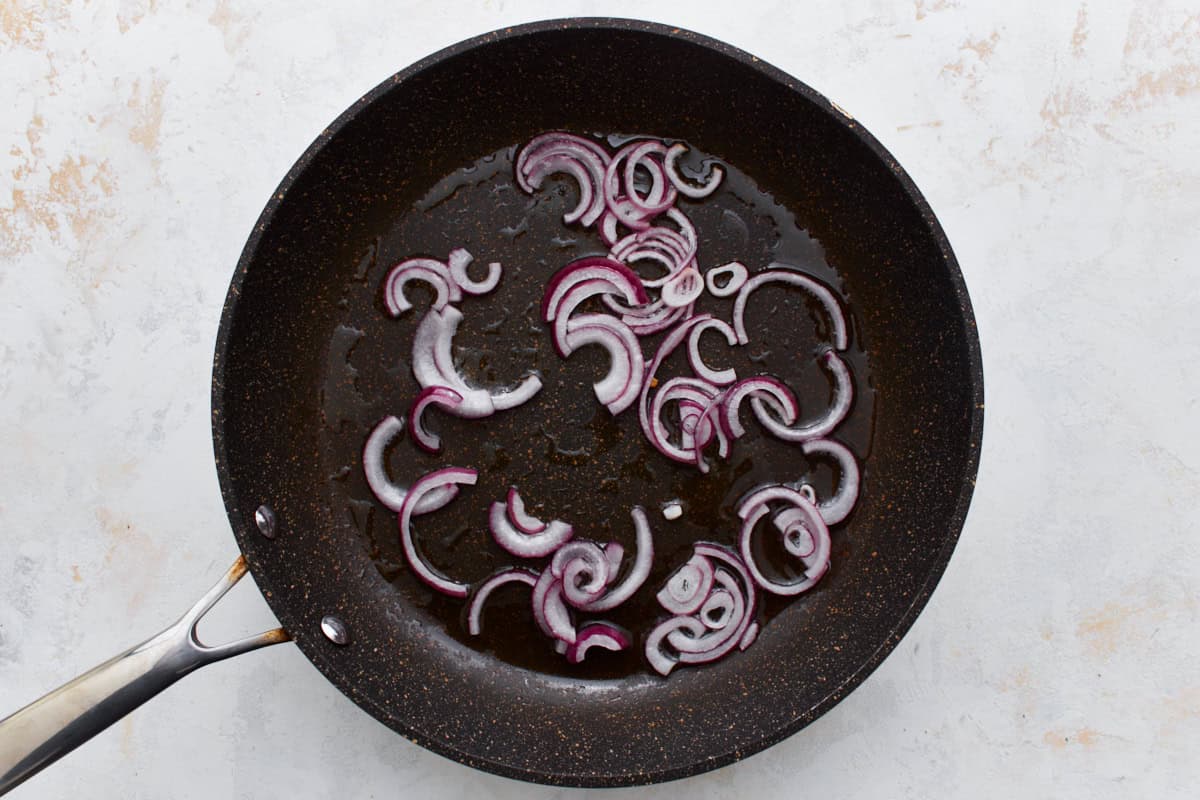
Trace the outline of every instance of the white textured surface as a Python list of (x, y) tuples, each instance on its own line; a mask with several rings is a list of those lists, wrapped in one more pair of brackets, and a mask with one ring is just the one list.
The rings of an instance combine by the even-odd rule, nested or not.
[[(1200, 17), (1186, 0), (970, 3), (964, 0), (772, 2), (548, 2), (96, 2), (36, 11), (41, 3), (4, 1), (0, 3), (0, 714), (13, 709), (168, 622), (217, 576), (235, 556), (211, 464), (208, 413), (210, 355), (226, 284), (245, 237), (277, 181), (318, 131), (364, 90), (417, 58), (475, 33), (537, 18), (582, 14), (647, 16), (725, 39), (805, 80), (857, 116), (906, 166), (947, 228), (973, 295), (985, 354), (988, 420), (976, 499), (961, 544), (928, 609), (895, 653), (858, 691), (803, 733), (737, 766), (636, 794), (646, 797), (1193, 797), (1200, 772), (1200, 642), (1197, 601), (1200, 435), (1195, 365), (1200, 362)], [(335, 692), (292, 647), (280, 647), (202, 670), (15, 792), (21, 798), (581, 797), (582, 791), (538, 789), (462, 768), (396, 737)], [(223, 613), (243, 630), (271, 624), (263, 600), (247, 585)]]

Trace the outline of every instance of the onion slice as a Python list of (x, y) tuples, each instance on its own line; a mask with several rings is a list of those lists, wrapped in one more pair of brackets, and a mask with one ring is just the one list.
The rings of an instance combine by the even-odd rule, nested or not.
[[(635, 506), (631, 511), (635, 529), (635, 539), (637, 551), (629, 571), (620, 583), (610, 588), (602, 597), (581, 606), (581, 610), (592, 612), (606, 611), (619, 606), (635, 594), (649, 575), (654, 556), (653, 537), (645, 511), (641, 506)], [(617, 573), (613, 569), (612, 578)]]
[(469, 386), (454, 366), (452, 354), (452, 340), (463, 317), (461, 311), (451, 305), (441, 309), (432, 309), (426, 313), (414, 334), (412, 368), (415, 377), (423, 389), (438, 387), (449, 389), (461, 395), (461, 400), (455, 407), (445, 409), (458, 417), (474, 419), (489, 416), (499, 410), (507, 410), (527, 402), (541, 390), (542, 382), (536, 374), (528, 374), (513, 388), (491, 390)]
[(855, 506), (859, 494), (860, 474), (856, 459), (846, 446), (830, 438), (806, 441), (801, 448), (806, 456), (823, 455), (831, 457), (838, 465), (839, 475), (836, 493), (831, 497), (818, 503), (817, 507), (826, 525), (834, 525), (845, 520)]
[[(738, 511), (743, 520), (738, 539), (740, 551), (746, 567), (757, 585), (769, 592), (784, 596), (798, 595), (812, 588), (823, 576), (829, 567), (831, 550), (829, 531), (816, 506), (801, 493), (788, 487), (776, 486), (756, 491), (744, 500)], [(800, 559), (804, 566), (804, 577), (795, 581), (776, 580), (764, 574), (753, 557), (752, 538), (758, 522), (770, 512), (768, 502), (785, 498), (791, 505), (792, 515), (781, 511), (785, 549)], [(807, 555), (800, 556), (799, 539), (793, 536), (793, 531), (802, 531), (814, 544)]]
[[(719, 545), (701, 542), (694, 545), (692, 558), (670, 578), (658, 596), (660, 602), (668, 612), (674, 608), (685, 609), (657, 625), (647, 637), (645, 647), (646, 658), (656, 671), (665, 676), (680, 664), (699, 664), (717, 660), (735, 648), (744, 649), (752, 643), (757, 633), (755, 584), (746, 566), (736, 554)], [(685, 587), (680, 585), (681, 575), (698, 580), (698, 585)]]
[(572, 526), (559, 520), (553, 520), (540, 532), (531, 534), (520, 531), (510, 519), (506, 503), (497, 501), (491, 504), (489, 514), (490, 529), (494, 539), (502, 548), (512, 555), (524, 558), (537, 558), (546, 556), (552, 553), (571, 538), (573, 534)]
[(566, 333), (562, 340), (556, 340), (563, 355), (568, 356), (577, 348), (588, 345), (600, 345), (608, 351), (610, 358), (610, 367), (607, 375), (593, 386), (597, 399), (615, 416), (630, 407), (638, 399), (644, 372), (644, 363), (641, 348), (636, 336), (630, 328), (618, 319), (604, 314), (584, 314), (573, 318), (566, 327)]
[(449, 596), (462, 598), (468, 594), (469, 586), (443, 575), (427, 562), (417, 548), (413, 536), (411, 523), (417, 504), (431, 491), (449, 485), (475, 485), (478, 474), (474, 469), (447, 467), (430, 473), (417, 480), (410, 488), (399, 511), (398, 520), (402, 546), (408, 563), (415, 575), (432, 588)]
[(464, 292), (475, 295), (487, 294), (496, 288), (501, 278), (502, 268), (498, 262), (489, 263), (487, 277), (479, 281), (472, 280), (467, 272), (467, 268), (473, 260), (473, 256), (464, 248), (457, 248), (449, 252), (447, 264), (451, 277)]
[(677, 167), (677, 158), (688, 150), (686, 144), (676, 143), (666, 150), (664, 161), (664, 169), (667, 177), (678, 192), (692, 199), (702, 199), (712, 194), (719, 187), (724, 175), (724, 171), (721, 166), (714, 164), (710, 168), (708, 178), (698, 187), (690, 185), (680, 174)]
[(628, 631), (610, 623), (601, 621), (585, 623), (578, 630), (575, 644), (566, 647), (565, 655), (568, 661), (574, 665), (583, 661), (589, 648), (597, 648), (613, 651), (619, 651), (628, 647), (632, 639)]
[(828, 436), (845, 418), (851, 409), (853, 398), (853, 386), (849, 370), (839, 355), (832, 350), (826, 350), (819, 358), (835, 379), (833, 403), (822, 416), (805, 424), (793, 427), (784, 414), (782, 423), (759, 397), (751, 398), (751, 405), (757, 418), (770, 433), (779, 439), (790, 442), (803, 442)]
[[(403, 434), (404, 422), (395, 416), (388, 416), (380, 421), (367, 438), (362, 454), (364, 471), (369, 487), (378, 500), (391, 511), (398, 513), (402, 507), (408, 490), (394, 483), (387, 474), (384, 455), (387, 447)], [(413, 514), (419, 515), (436, 511), (451, 501), (459, 490), (454, 484), (448, 484), (428, 491), (414, 507)]]
[(604, 179), (610, 156), (600, 144), (586, 138), (563, 132), (552, 132), (535, 137), (520, 151), (515, 168), (518, 185), (529, 194), (540, 188), (545, 177), (553, 173), (566, 173), (575, 178), (578, 184), (580, 199), (575, 209), (565, 214), (562, 220), (569, 225), (579, 220), (585, 227), (592, 225), (606, 209), (603, 189)]
[(808, 275), (794, 271), (781, 264), (773, 264), (765, 271), (757, 274), (747, 280), (738, 291), (732, 314), (733, 326), (737, 334), (739, 343), (746, 344), (750, 341), (745, 328), (745, 310), (748, 299), (759, 287), (772, 283), (779, 283), (800, 288), (806, 291), (820, 303), (831, 321), (833, 344), (837, 350), (844, 350), (849, 342), (845, 320), (839, 303), (831, 290)]
[(546, 527), (546, 523), (528, 513), (523, 499), (515, 487), (510, 487), (506, 499), (508, 516), (519, 531), (526, 534), (535, 534), (543, 532)]
[[(705, 280), (709, 293), (720, 298), (731, 296), (737, 293), (745, 283), (748, 277), (748, 271), (742, 263), (734, 261), (722, 266), (711, 269), (705, 274)], [(718, 284), (718, 279), (726, 275), (730, 277), (722, 284)]]
[(464, 400), (460, 393), (443, 386), (432, 386), (421, 391), (417, 396), (409, 412), (410, 428), (414, 441), (423, 449), (433, 454), (441, 451), (441, 441), (440, 436), (429, 431), (424, 427), (423, 416), (425, 410), (431, 405), (438, 405), (452, 414)]
[(398, 317), (413, 307), (405, 294), (405, 286), (412, 281), (424, 282), (435, 290), (436, 296), (431, 307), (438, 310), (446, 307), (448, 302), (459, 302), (462, 298), (461, 289), (454, 279), (448, 265), (430, 258), (411, 258), (392, 267), (384, 281), (384, 299), (390, 314)]
[(495, 572), (476, 587), (467, 610), (467, 622), (469, 635), (476, 636), (480, 634), (482, 629), (482, 615), (483, 607), (491, 593), (500, 586), (510, 583), (519, 583), (533, 587), (538, 579), (538, 572), (526, 568), (516, 567), (506, 567)]
[(687, 346), (689, 364), (696, 376), (718, 386), (724, 386), (737, 381), (737, 372), (732, 368), (721, 370), (714, 370), (707, 366), (700, 353), (699, 346), (701, 336), (707, 330), (716, 330), (724, 335), (729, 346), (737, 346), (736, 332), (726, 323), (721, 319), (712, 318), (703, 321), (692, 327), (689, 334)]

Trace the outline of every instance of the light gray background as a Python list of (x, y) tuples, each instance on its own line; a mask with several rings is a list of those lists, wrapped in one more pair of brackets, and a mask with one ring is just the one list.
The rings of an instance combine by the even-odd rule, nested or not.
[[(1195, 796), (1200, 730), (1196, 581), (1200, 446), (1195, 370), (1200, 352), (1197, 264), (1200, 212), (1200, 16), (1189, 2), (1014, 2), (821, 0), (817, 2), (571, 2), (483, 0), (360, 2), (95, 2), (41, 10), (25, 0), (0, 3), (0, 714), (11, 710), (164, 625), (198, 596), (235, 558), (211, 460), (208, 408), (211, 351), (228, 278), (255, 218), (281, 176), (324, 125), (371, 86), (419, 57), (473, 34), (532, 19), (577, 14), (641, 15), (720, 37), (798, 76), (854, 114), (895, 154), (927, 196), (955, 246), (976, 307), (986, 366), (987, 430), (976, 498), (959, 548), (929, 607), (896, 651), (858, 691), (803, 733), (737, 766), (636, 794), (641, 797), (1090, 798)], [(336, 693), (293, 647), (279, 647), (200, 671), (16, 792), (20, 798), (581, 797), (582, 791), (538, 789), (462, 768), (398, 738)], [(218, 635), (270, 626), (271, 616), (251, 584), (241, 586), (213, 626)]]

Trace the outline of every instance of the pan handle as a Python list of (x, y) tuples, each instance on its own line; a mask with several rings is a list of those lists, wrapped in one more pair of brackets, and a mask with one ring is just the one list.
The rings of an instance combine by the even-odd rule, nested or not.
[(190, 672), (202, 666), (258, 648), (290, 640), (290, 636), (281, 628), (212, 648), (198, 641), (196, 624), (248, 570), (243, 555), (215, 586), (175, 624), (153, 637), (102, 664), (0, 721), (0, 796), (88, 740)]

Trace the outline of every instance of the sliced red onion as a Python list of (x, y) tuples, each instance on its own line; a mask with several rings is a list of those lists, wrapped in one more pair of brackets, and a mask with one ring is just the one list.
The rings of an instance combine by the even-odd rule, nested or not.
[(722, 320), (713, 318), (705, 320), (691, 328), (688, 340), (688, 354), (689, 364), (696, 376), (717, 386), (724, 386), (732, 383), (737, 380), (736, 371), (732, 368), (721, 370), (714, 370), (708, 367), (700, 354), (699, 345), (702, 334), (707, 330), (716, 330), (723, 334), (728, 344), (734, 347), (737, 343), (736, 334), (730, 326)]
[(462, 395), (451, 389), (441, 386), (432, 386), (419, 392), (409, 412), (410, 428), (414, 441), (427, 452), (436, 453), (441, 450), (440, 436), (429, 431), (424, 427), (423, 418), (424, 411), (431, 405), (437, 405), (452, 414), (463, 401)]
[(643, 285), (648, 288), (661, 286), (676, 272), (694, 264), (696, 250), (694, 241), (687, 239), (683, 233), (659, 226), (653, 226), (643, 230), (632, 233), (612, 246), (609, 257), (627, 264), (645, 260), (655, 261), (664, 268), (664, 275), (654, 279), (642, 279)]
[(412, 258), (399, 263), (390, 270), (384, 282), (384, 298), (389, 311), (394, 316), (399, 316), (413, 307), (405, 295), (404, 288), (410, 281), (421, 281), (432, 287), (437, 294), (431, 308), (438, 310), (445, 308), (448, 302), (459, 302), (462, 298), (462, 293), (446, 264), (429, 258)]
[(612, 288), (609, 293), (620, 296), (631, 306), (637, 306), (649, 301), (638, 275), (625, 264), (602, 257), (587, 257), (573, 262), (558, 270), (548, 283), (541, 307), (542, 317), (548, 323), (556, 319), (559, 307), (567, 293), (577, 284), (587, 281), (602, 281)]
[(488, 276), (482, 280), (478, 281), (471, 279), (467, 272), (467, 268), (473, 260), (473, 256), (464, 248), (457, 248), (450, 251), (447, 261), (448, 268), (452, 278), (464, 292), (475, 295), (480, 295), (488, 293), (495, 289), (501, 277), (502, 267), (498, 262), (493, 262), (488, 265)]
[(597, 399), (615, 416), (631, 406), (638, 398), (645, 368), (641, 348), (636, 336), (630, 328), (618, 319), (604, 314), (584, 314), (573, 317), (566, 326), (566, 335), (560, 340), (556, 340), (564, 357), (568, 356), (577, 348), (588, 345), (598, 345), (604, 347), (610, 354), (610, 368), (605, 377), (593, 385)]
[(673, 308), (688, 307), (704, 292), (705, 282), (698, 269), (694, 266), (689, 266), (675, 273), (661, 287), (660, 298), (665, 305)]
[(758, 397), (752, 398), (751, 404), (756, 416), (767, 430), (781, 440), (792, 442), (803, 442), (824, 437), (833, 431), (848, 415), (853, 402), (853, 386), (849, 370), (838, 354), (832, 350), (827, 350), (819, 358), (835, 379), (833, 402), (823, 416), (802, 425), (792, 427), (785, 417), (782, 423), (776, 416), (779, 408), (769, 409)]
[[(739, 535), (739, 547), (746, 566), (756, 583), (765, 590), (781, 596), (794, 596), (809, 590), (822, 578), (830, 565), (831, 543), (828, 529), (817, 508), (801, 492), (780, 486), (759, 490), (746, 499), (737, 513), (744, 519)], [(754, 560), (752, 549), (752, 537), (757, 524), (770, 510), (767, 503), (773, 500), (786, 498), (797, 513), (784, 518), (785, 527), (784, 538), (785, 549), (797, 556), (802, 545), (801, 535), (806, 535), (814, 543), (808, 555), (799, 556), (804, 566), (804, 578), (789, 582), (774, 579), (765, 575)]]
[(608, 622), (598, 621), (584, 624), (578, 630), (575, 644), (568, 646), (565, 652), (568, 661), (573, 664), (579, 663), (584, 660), (587, 651), (594, 647), (611, 651), (619, 651), (628, 647), (632, 639), (629, 632)]
[(673, 402), (690, 401), (694, 406), (705, 410), (720, 393), (719, 389), (706, 381), (697, 378), (675, 377), (664, 383), (654, 397), (649, 416), (649, 429), (648, 438), (657, 451), (671, 459), (683, 463), (690, 463), (696, 460), (695, 449), (696, 434), (689, 435), (692, 440), (691, 447), (685, 444), (675, 445), (670, 440), (670, 433), (663, 418), (668, 405)]
[[(690, 610), (675, 615), (656, 626), (647, 637), (645, 653), (652, 667), (661, 674), (666, 675), (679, 664), (699, 664), (717, 660), (735, 648), (745, 649), (753, 640), (757, 631), (757, 623), (754, 619), (756, 603), (754, 583), (746, 567), (736, 555), (722, 546), (698, 542), (693, 549), (693, 557), (688, 563), (702, 572), (697, 577), (704, 580), (704, 572), (711, 568), (711, 580), (705, 580), (705, 590), (689, 593), (680, 586), (676, 593), (670, 592), (670, 583), (677, 580), (684, 570), (677, 571), (657, 597), (669, 612), (674, 608), (685, 608)], [(665, 592), (668, 603), (663, 603)]]
[[(722, 266), (711, 269), (704, 275), (709, 293), (716, 297), (723, 298), (737, 293), (745, 283), (748, 277), (748, 271), (742, 263), (734, 261)], [(727, 275), (730, 277), (723, 283), (718, 284), (718, 279)]]
[[(394, 416), (388, 416), (379, 422), (368, 437), (363, 450), (364, 472), (369, 486), (378, 500), (390, 510), (399, 513), (408, 491), (390, 480), (386, 470), (384, 455), (387, 447), (403, 433), (404, 425), (402, 420)], [(413, 515), (419, 515), (436, 511), (451, 501), (458, 492), (457, 486), (450, 484), (429, 491), (414, 508)]]
[(519, 531), (526, 534), (537, 534), (543, 532), (547, 526), (543, 521), (527, 513), (524, 501), (515, 487), (510, 487), (507, 496), (507, 508), (508, 516)]
[(783, 537), (783, 543), (786, 550), (792, 555), (802, 559), (810, 557), (816, 552), (817, 542), (804, 525), (807, 516), (806, 512), (799, 508), (789, 507), (776, 514), (772, 519), (772, 523)]
[(410, 488), (402, 504), (398, 517), (402, 546), (408, 563), (415, 575), (433, 589), (453, 597), (464, 597), (468, 594), (469, 586), (443, 575), (427, 562), (417, 548), (413, 538), (411, 523), (416, 507), (427, 494), (448, 485), (475, 485), (478, 473), (473, 469), (449, 467), (433, 471), (417, 480)]
[(778, 264), (773, 264), (765, 271), (757, 274), (750, 278), (743, 284), (736, 297), (732, 314), (733, 326), (737, 334), (739, 343), (746, 344), (750, 341), (745, 328), (744, 314), (748, 298), (761, 286), (771, 283), (781, 283), (803, 289), (820, 302), (832, 324), (833, 344), (837, 350), (843, 350), (847, 347), (848, 337), (845, 321), (840, 305), (833, 293), (825, 286), (807, 275), (785, 268)]
[(742, 380), (729, 389), (723, 398), (723, 425), (733, 439), (737, 439), (744, 435), (745, 429), (741, 423), (739, 414), (741, 403), (748, 397), (767, 399), (775, 410), (786, 420), (794, 421), (799, 411), (799, 405), (795, 397), (787, 386), (777, 379), (764, 375), (760, 375)]
[(603, 183), (610, 157), (603, 147), (592, 140), (562, 132), (553, 132), (536, 137), (525, 146), (518, 157), (515, 170), (519, 187), (530, 194), (539, 188), (547, 175), (557, 172), (565, 172), (575, 178), (579, 186), (580, 199), (575, 209), (563, 216), (564, 222), (570, 224), (580, 220), (584, 226), (591, 226), (605, 210)]
[(491, 593), (500, 586), (511, 583), (519, 583), (533, 587), (536, 583), (539, 575), (536, 571), (519, 567), (505, 567), (494, 573), (476, 587), (467, 611), (468, 631), (470, 635), (475, 636), (480, 635), (482, 628), (482, 615), (483, 607)]
[[(629, 571), (621, 581), (610, 588), (602, 597), (580, 606), (581, 610), (592, 612), (606, 611), (619, 606), (635, 594), (648, 577), (653, 561), (654, 552), (652, 532), (644, 509), (636, 505), (631, 511), (635, 529), (635, 539), (637, 551)], [(616, 578), (616, 569), (610, 572), (610, 582)]]
[(714, 164), (710, 169), (708, 177), (703, 184), (697, 187), (690, 184), (678, 173), (677, 158), (688, 150), (686, 144), (676, 143), (666, 150), (664, 161), (664, 169), (667, 177), (679, 193), (693, 199), (701, 199), (710, 195), (717, 189), (723, 178), (724, 172), (721, 166)]
[[(659, 447), (659, 442), (666, 444), (668, 433), (657, 415), (652, 415), (649, 394), (650, 388), (655, 382), (655, 376), (659, 367), (686, 339), (693, 328), (707, 320), (715, 319), (711, 315), (702, 314), (687, 318), (669, 332), (660, 343), (653, 359), (646, 369), (640, 392), (639, 403), (639, 422), (644, 434), (659, 451), (663, 453), (663, 448)], [(689, 461), (691, 459), (686, 453), (683, 457), (675, 460)]]
[(699, 609), (709, 595), (712, 586), (714, 570), (712, 562), (703, 555), (693, 554), (690, 560), (675, 570), (656, 596), (660, 604), (666, 611), (677, 615), (694, 613)]
[(536, 622), (541, 630), (547, 635), (566, 645), (574, 644), (576, 640), (576, 632), (571, 612), (563, 598), (563, 585), (560, 577), (555, 575), (549, 570), (544, 570), (534, 586), (532, 594), (533, 614)]
[(608, 564), (609, 574), (614, 577), (619, 571), (624, 552), (623, 546), (617, 542), (609, 542), (601, 546)]
[[(666, 149), (661, 143), (650, 141), (630, 142), (621, 148), (608, 164), (604, 179), (604, 192), (607, 209), (620, 223), (636, 230), (645, 229), (653, 218), (672, 206), (676, 197), (676, 190), (667, 179), (662, 164), (654, 156), (662, 157)], [(639, 166), (646, 170), (650, 176), (651, 184), (645, 195), (640, 194), (636, 187), (636, 171)], [(622, 176), (621, 167), (623, 163), (625, 168)]]
[(452, 305), (440, 310), (432, 309), (425, 314), (414, 335), (412, 370), (422, 388), (440, 387), (452, 390), (461, 396), (461, 401), (450, 412), (462, 418), (480, 418), (489, 416), (497, 411), (516, 407), (528, 401), (540, 391), (543, 383), (536, 374), (526, 375), (514, 388), (491, 391), (469, 386), (453, 365), (452, 341), (463, 314)]
[(683, 514), (683, 507), (681, 502), (677, 500), (673, 500), (663, 505), (662, 509), (662, 513), (665, 519), (672, 521), (679, 519)]
[(559, 549), (551, 563), (550, 572), (563, 584), (563, 596), (570, 605), (580, 608), (600, 597), (611, 580), (609, 562), (603, 550), (597, 543), (589, 541), (574, 541)]
[(622, 320), (634, 331), (637, 336), (649, 336), (664, 331), (681, 321), (690, 317), (694, 312), (694, 306), (690, 305), (686, 307), (674, 308), (667, 307), (660, 299), (647, 306), (648, 309), (653, 309), (653, 313), (642, 315), (627, 313), (622, 316)]
[(818, 439), (805, 442), (801, 447), (805, 455), (827, 455), (837, 462), (839, 472), (838, 487), (834, 496), (819, 503), (817, 507), (826, 525), (834, 525), (846, 519), (854, 508), (859, 494), (860, 475), (857, 461), (849, 449), (839, 442), (829, 439)]
[(491, 504), (489, 515), (490, 530), (496, 542), (510, 554), (523, 558), (539, 558), (551, 554), (571, 538), (573, 534), (572, 526), (559, 520), (553, 520), (540, 532), (531, 534), (525, 533), (518, 529), (509, 518), (507, 504), (498, 501)]

